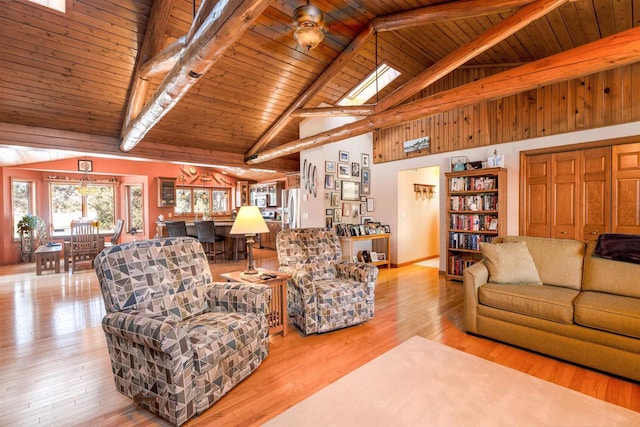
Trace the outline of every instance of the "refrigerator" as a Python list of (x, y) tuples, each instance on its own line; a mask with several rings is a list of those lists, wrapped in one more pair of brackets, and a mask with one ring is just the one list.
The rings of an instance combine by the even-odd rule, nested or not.
[(282, 190), (282, 216), (281, 214), (282, 222), (282, 229), (297, 228), (301, 228), (301, 215), (300, 211), (301, 207), (301, 199), (302, 193), (300, 188), (294, 188)]

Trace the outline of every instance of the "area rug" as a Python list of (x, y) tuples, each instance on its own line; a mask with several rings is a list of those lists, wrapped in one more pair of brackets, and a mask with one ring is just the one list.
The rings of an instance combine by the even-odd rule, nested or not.
[(343, 377), (264, 424), (269, 427), (294, 426), (343, 426), (347, 427), (374, 426), (640, 426), (640, 413), (617, 406), (437, 343), (416, 336)]

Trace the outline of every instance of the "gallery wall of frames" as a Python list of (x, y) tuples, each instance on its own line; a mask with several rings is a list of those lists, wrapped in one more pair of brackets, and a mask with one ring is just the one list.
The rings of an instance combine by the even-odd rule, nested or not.
[(390, 228), (375, 221), (375, 199), (371, 196), (372, 180), (370, 153), (352, 153), (348, 151), (339, 150), (337, 160), (326, 160), (324, 166), (324, 199), (326, 228), (335, 228), (338, 234), (344, 236), (353, 236), (388, 233)]

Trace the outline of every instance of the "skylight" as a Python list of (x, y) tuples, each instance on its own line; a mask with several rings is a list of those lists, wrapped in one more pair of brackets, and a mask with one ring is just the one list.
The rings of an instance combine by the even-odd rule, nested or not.
[[(384, 63), (368, 76), (359, 84), (344, 98), (339, 101), (338, 105), (342, 106), (357, 105), (362, 105), (370, 99), (376, 94), (376, 88), (379, 92), (381, 90), (399, 76), (400, 72), (388, 65)], [(377, 85), (376, 82), (376, 76), (377, 78)]]
[(28, 0), (30, 1), (37, 4), (65, 13), (66, 9), (66, 0)]

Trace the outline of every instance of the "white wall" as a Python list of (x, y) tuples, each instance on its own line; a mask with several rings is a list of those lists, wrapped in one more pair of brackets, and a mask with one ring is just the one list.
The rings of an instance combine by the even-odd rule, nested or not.
[[(528, 150), (640, 135), (640, 121), (626, 124), (507, 143), (432, 155), (378, 164), (374, 164), (371, 156), (372, 195), (375, 199), (375, 220), (385, 224), (389, 224), (392, 231), (391, 248), (391, 264), (400, 264), (419, 258), (414, 255), (414, 250), (419, 250), (419, 238), (412, 232), (420, 220), (408, 205), (413, 186), (409, 190), (405, 189), (409, 183), (402, 171), (414, 170), (423, 168), (438, 167), (439, 171), (436, 195), (440, 212), (439, 242), (440, 264), (444, 265), (446, 253), (446, 230), (445, 221), (446, 197), (444, 173), (450, 170), (450, 157), (464, 155), (471, 161), (486, 160), (496, 149), (498, 154), (505, 156), (505, 167), (507, 171), (507, 234), (519, 234), (519, 152)], [(337, 161), (339, 150), (346, 150), (352, 153), (372, 153), (372, 137), (370, 133), (361, 136), (301, 152), (301, 163), (307, 158), (322, 166), (322, 186), (324, 177), (324, 160)], [(342, 125), (356, 119), (342, 118), (315, 118), (304, 120), (300, 127), (301, 138)], [(309, 222), (319, 226), (324, 224), (324, 209), (314, 203), (312, 212), (309, 208)]]

